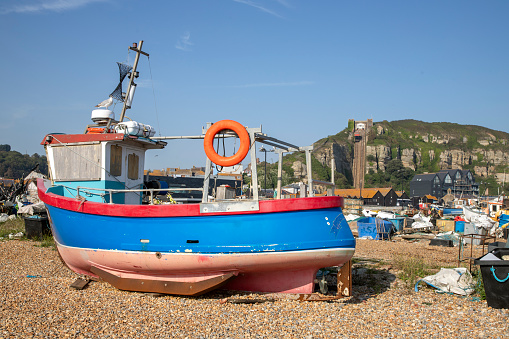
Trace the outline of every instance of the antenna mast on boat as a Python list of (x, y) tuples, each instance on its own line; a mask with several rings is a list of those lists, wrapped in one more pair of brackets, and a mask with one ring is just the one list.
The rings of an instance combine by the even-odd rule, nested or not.
[(126, 110), (132, 107), (128, 106), (128, 101), (133, 99), (134, 91), (131, 96), (131, 88), (135, 88), (136, 84), (134, 84), (134, 77), (138, 77), (137, 72), (137, 67), (140, 55), (141, 54), (145, 55), (149, 58), (149, 54), (140, 50), (142, 49), (143, 39), (138, 43), (140, 44), (133, 43), (133, 47), (129, 47), (129, 50), (132, 50), (136, 52), (135, 62), (134, 63), (133, 68), (131, 72), (129, 84), (127, 89), (123, 107), (119, 122), (122, 122), (124, 118)]

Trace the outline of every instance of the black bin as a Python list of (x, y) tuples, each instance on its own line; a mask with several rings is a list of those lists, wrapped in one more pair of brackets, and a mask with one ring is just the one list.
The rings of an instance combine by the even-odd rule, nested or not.
[[(500, 309), (502, 308), (509, 309), (509, 248), (497, 248), (487, 254), (475, 260), (474, 263), (480, 267), (488, 306)], [(496, 257), (491, 260), (486, 257), (492, 254)], [(507, 256), (507, 260), (502, 260), (503, 256)], [(496, 258), (501, 259), (501, 260), (497, 260)]]
[(25, 225), (25, 234), (28, 239), (38, 239), (42, 238), (42, 236), (46, 234), (51, 235), (51, 230), (49, 226), (48, 217), (46, 216), (35, 215), (33, 216), (25, 216), (23, 217)]
[(498, 242), (489, 243), (488, 246), (488, 252), (490, 252), (495, 249), (498, 248), (505, 248), (506, 246), (506, 242), (502, 242), (498, 241)]

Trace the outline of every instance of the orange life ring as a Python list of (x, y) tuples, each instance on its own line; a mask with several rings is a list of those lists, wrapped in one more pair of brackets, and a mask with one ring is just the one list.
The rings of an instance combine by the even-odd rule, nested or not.
[[(215, 123), (208, 129), (204, 138), (204, 149), (207, 156), (212, 162), (220, 166), (227, 167), (235, 165), (241, 162), (247, 154), (250, 148), (250, 138), (248, 133), (244, 126), (237, 122), (232, 120), (222, 120)], [(214, 149), (213, 144), (214, 138), (216, 134), (224, 130), (231, 130), (235, 132), (240, 140), (240, 146), (238, 151), (233, 156), (225, 157), (218, 155)]]

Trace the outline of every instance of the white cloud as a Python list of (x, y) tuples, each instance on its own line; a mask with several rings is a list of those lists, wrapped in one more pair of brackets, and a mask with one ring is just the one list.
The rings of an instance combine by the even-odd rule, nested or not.
[(312, 81), (300, 81), (296, 82), (289, 82), (269, 83), (249, 84), (232, 86), (230, 87), (240, 88), (261, 87), (278, 87), (299, 86), (305, 86), (312, 85), (315, 83)]
[(107, 0), (42, 0), (34, 3), (18, 4), (0, 8), (0, 14), (21, 13), (35, 13), (47, 11), (60, 12), (76, 9), (87, 5), (91, 3), (109, 1)]
[(281, 16), (275, 12), (261, 5), (249, 0), (232, 0), (235, 2), (241, 3), (258, 9), (262, 11), (277, 17), (282, 18), (282, 16)]
[(189, 32), (185, 32), (179, 39), (176, 44), (175, 47), (180, 50), (185, 51), (191, 51), (191, 49), (190, 47), (194, 45), (190, 40), (190, 34)]
[(284, 6), (288, 8), (289, 8), (293, 7), (285, 0), (275, 0), (275, 1)]

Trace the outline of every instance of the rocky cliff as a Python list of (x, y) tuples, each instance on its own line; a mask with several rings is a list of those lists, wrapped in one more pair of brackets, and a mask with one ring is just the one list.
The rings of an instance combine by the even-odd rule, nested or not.
[[(484, 177), (493, 175), (497, 177), (499, 181), (504, 181), (504, 173), (509, 177), (509, 133), (489, 129), (481, 126), (465, 125), (450, 123), (429, 123), (413, 120), (389, 121), (376, 122), (368, 133), (368, 142), (366, 150), (366, 173), (374, 173), (384, 171), (388, 162), (393, 159), (400, 159), (404, 166), (419, 172), (433, 172), (443, 169), (457, 168), (462, 169), (470, 169), (477, 176)], [(334, 155), (337, 172), (346, 174), (351, 171), (351, 163), (353, 146), (353, 131), (346, 129), (337, 134), (317, 141), (314, 145), (314, 156), (322, 165), (330, 167), (330, 158)]]

